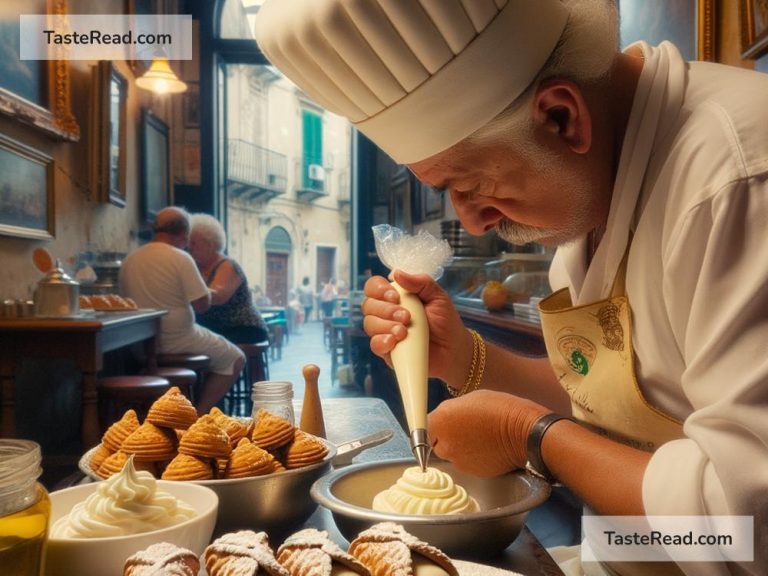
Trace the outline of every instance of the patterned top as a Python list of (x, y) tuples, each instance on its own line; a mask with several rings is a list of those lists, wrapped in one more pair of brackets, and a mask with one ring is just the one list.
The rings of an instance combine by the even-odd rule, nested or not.
[[(254, 334), (248, 341), (256, 342), (267, 339), (267, 327), (260, 314), (253, 304), (252, 297), (245, 274), (240, 266), (235, 260), (228, 258), (223, 258), (213, 269), (206, 279), (206, 284), (210, 284), (218, 269), (224, 262), (229, 261), (242, 281), (229, 300), (222, 304), (212, 305), (206, 313), (197, 314), (197, 323), (207, 328), (226, 337), (236, 343), (246, 342), (241, 336), (244, 328), (253, 328), (249, 331)], [(238, 334), (239, 338), (230, 338), (229, 334)]]

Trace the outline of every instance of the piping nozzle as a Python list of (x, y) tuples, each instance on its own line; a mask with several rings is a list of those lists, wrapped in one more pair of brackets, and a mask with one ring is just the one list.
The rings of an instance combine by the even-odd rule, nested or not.
[(427, 430), (422, 428), (411, 430), (410, 439), (411, 449), (421, 468), (422, 472), (426, 472), (429, 458), (431, 451), (431, 446), (428, 435)]

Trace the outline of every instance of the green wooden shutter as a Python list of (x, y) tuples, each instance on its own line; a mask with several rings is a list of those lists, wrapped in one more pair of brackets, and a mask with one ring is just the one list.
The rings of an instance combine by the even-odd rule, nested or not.
[(311, 179), (309, 173), (309, 166), (313, 164), (322, 166), (322, 117), (318, 114), (308, 110), (302, 110), (303, 137), (303, 152), (302, 173), (303, 187), (307, 189), (323, 189), (324, 182), (320, 180)]

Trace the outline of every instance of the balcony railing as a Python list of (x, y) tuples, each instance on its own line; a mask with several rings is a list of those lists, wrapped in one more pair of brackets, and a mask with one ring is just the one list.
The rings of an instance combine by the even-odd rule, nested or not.
[(327, 182), (331, 175), (331, 171), (320, 165), (308, 164), (304, 159), (300, 159), (295, 162), (295, 185), (297, 198), (308, 203), (319, 198), (328, 196)]
[(267, 200), (285, 193), (287, 188), (287, 160), (285, 155), (273, 151), (240, 139), (229, 139), (228, 144), (228, 191), (230, 195), (251, 200)]

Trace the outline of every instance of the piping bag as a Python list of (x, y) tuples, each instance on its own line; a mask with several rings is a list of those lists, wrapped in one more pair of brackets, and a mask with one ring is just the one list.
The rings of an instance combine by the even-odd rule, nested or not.
[[(417, 296), (404, 290), (397, 282), (391, 281), (392, 286), (400, 294), (400, 305), (409, 311), (411, 320), (406, 338), (397, 344), (391, 352), (391, 358), (402, 399), (409, 431), (411, 448), (422, 470), (426, 472), (431, 446), (427, 432), (427, 405), (429, 349), (429, 329), (423, 304)], [(452, 260), (452, 250), (447, 241), (438, 239), (422, 229), (417, 235), (409, 235), (390, 225), (383, 224), (372, 227), (377, 253), (382, 263), (392, 270), (399, 269), (410, 274), (428, 274), (437, 280), (443, 274), (443, 267)]]

